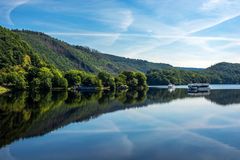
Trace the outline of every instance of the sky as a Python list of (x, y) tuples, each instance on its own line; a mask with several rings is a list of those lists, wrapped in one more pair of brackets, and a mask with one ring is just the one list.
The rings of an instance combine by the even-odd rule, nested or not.
[(26, 29), (43, 32), (57, 38), (65, 41), (71, 44), (86, 46), (93, 48), (105, 53), (132, 58), (147, 60), (153, 62), (168, 63), (174, 66), (204, 68), (219, 62), (227, 62), (240, 63), (240, 0), (0, 0), (0, 25), (13, 29)]

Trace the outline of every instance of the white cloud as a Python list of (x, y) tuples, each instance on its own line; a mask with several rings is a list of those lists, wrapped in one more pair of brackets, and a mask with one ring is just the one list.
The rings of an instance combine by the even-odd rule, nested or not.
[(16, 8), (19, 6), (24, 4), (28, 2), (29, 1), (31, 0), (1, 0), (0, 3), (0, 21), (3, 21), (8, 23), (9, 24), (13, 24), (12, 20), (11, 19), (11, 12)]
[[(101, 44), (104, 40), (108, 47), (116, 42), (123, 32), (127, 32), (129, 27), (131, 26), (134, 21), (134, 17), (132, 11), (125, 7), (119, 7), (115, 1), (101, 2), (97, 0), (93, 1), (95, 2), (81, 1), (63, 5), (63, 2), (47, 2), (47, 6), (45, 2), (39, 2), (37, 7), (44, 5), (44, 11), (49, 12), (52, 14), (58, 14), (63, 12), (67, 15), (74, 15), (74, 18), (88, 21), (80, 25), (83, 26), (88, 25), (87, 22), (92, 24), (89, 29), (79, 27), (74, 24), (70, 24), (69, 22), (62, 24), (56, 24), (59, 22), (55, 22), (56, 29), (57, 28), (62, 25), (68, 25), (68, 31), (65, 29), (57, 29), (61, 32), (50, 33), (51, 35), (70, 36), (74, 36), (74, 37), (78, 36), (105, 37), (105, 39), (101, 39), (100, 42)], [(98, 30), (102, 31), (103, 29), (106, 30), (114, 32), (115, 33), (109, 33), (99, 32)], [(61, 20), (64, 22), (66, 19)], [(99, 27), (92, 27), (97, 26)], [(81, 33), (78, 32), (81, 31)]]
[(240, 9), (239, 12), (233, 13), (235, 14), (226, 15), (222, 15), (218, 17), (211, 18), (207, 18), (201, 19), (185, 22), (181, 23), (179, 27), (186, 31), (186, 34), (190, 34), (202, 31), (203, 30), (211, 28), (227, 21), (235, 18), (239, 16), (240, 16)]
[(152, 35), (146, 34), (138, 34), (124, 33), (116, 33), (98, 32), (47, 32), (47, 34), (54, 36), (58, 35), (63, 36), (77, 36), (96, 37), (115, 37), (120, 35), (121, 34), (122, 39), (123, 38), (125, 37), (126, 39), (135, 37), (136, 38), (146, 38), (159, 39), (164, 40), (162, 39), (185, 40), (196, 40), (196, 44), (199, 40), (199, 43), (201, 40), (208, 41), (221, 41), (232, 42), (236, 42), (233, 44), (239, 44), (240, 42), (240, 38), (223, 37), (217, 36), (218, 37), (210, 36), (190, 36), (192, 35), (181, 36), (175, 35), (177, 36), (171, 35), (156, 35), (150, 34)]
[(126, 10), (128, 11), (121, 12), (123, 19), (120, 24), (120, 28), (121, 27), (123, 31), (126, 31), (131, 24), (133, 23), (134, 19), (131, 11), (130, 10)]
[(108, 25), (107, 27), (110, 31), (111, 29), (113, 30), (121, 32), (127, 31), (129, 26), (133, 23), (134, 19), (131, 10), (125, 9), (120, 9), (114, 8), (116, 9), (100, 9), (91, 11), (91, 16), (87, 17), (87, 19), (102, 23)]
[(229, 1), (227, 0), (208, 0), (207, 2), (203, 3), (203, 5), (201, 7), (202, 10), (211, 10), (215, 9), (219, 6), (227, 3)]
[[(34, 6), (46, 14), (55, 15), (73, 16), (73, 22), (66, 18), (49, 22), (43, 21), (43, 25), (36, 23), (32, 23), (37, 27), (41, 28), (45, 27), (49, 34), (75, 44), (84, 44), (104, 52), (135, 58), (140, 58), (162, 62), (168, 62), (174, 65), (181, 63), (188, 66), (190, 63), (183, 59), (182, 52), (178, 54), (179, 50), (183, 48), (184, 52), (199, 60), (198, 56), (201, 51), (204, 57), (209, 56), (211, 60), (216, 57), (212, 56), (217, 53), (220, 55), (218, 61), (225, 54), (225, 56), (232, 55), (236, 55), (236, 51), (223, 51), (229, 49), (236, 47), (240, 42), (238, 38), (228, 37), (225, 33), (220, 36), (213, 36), (206, 34), (205, 35), (197, 34), (201, 31), (219, 26), (232, 19), (237, 18), (240, 14), (240, 0), (205, 0), (195, 1), (181, 0), (177, 1), (173, 0), (160, 1), (156, 0), (147, 0), (132, 3), (138, 5), (123, 5), (126, 3), (113, 0), (109, 1), (101, 1), (97, 0), (89, 1), (75, 1), (72, 3), (64, 3), (64, 1), (53, 1), (45, 2), (41, 0), (35, 0), (34, 2), (38, 1)], [(28, 2), (30, 0), (11, 0), (0, 3), (7, 7), (8, 12), (2, 10), (1, 12), (7, 13), (8, 21), (11, 24), (10, 14), (13, 9), (20, 5)], [(173, 50), (175, 43), (181, 43), (178, 51)], [(210, 45), (210, 43), (222, 41), (222, 44)], [(205, 62), (204, 65), (210, 64), (210, 60)], [(168, 48), (168, 55), (165, 50), (161, 48)], [(84, 23), (74, 23), (79, 20)], [(173, 55), (169, 61), (168, 58), (171, 54)], [(158, 58), (151, 58), (158, 54)], [(173, 60), (175, 56), (177, 60)], [(51, 22), (54, 25), (50, 26)]]

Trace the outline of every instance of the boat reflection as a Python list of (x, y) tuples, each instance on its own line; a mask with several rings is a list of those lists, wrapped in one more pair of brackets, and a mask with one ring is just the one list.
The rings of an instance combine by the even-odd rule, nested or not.
[(188, 95), (193, 96), (206, 96), (210, 95), (210, 90), (202, 92), (188, 92)]

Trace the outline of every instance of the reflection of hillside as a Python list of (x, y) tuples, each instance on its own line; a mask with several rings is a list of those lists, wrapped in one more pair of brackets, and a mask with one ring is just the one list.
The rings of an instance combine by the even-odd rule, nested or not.
[[(32, 126), (34, 122), (41, 118), (47, 111), (60, 105), (64, 102), (64, 97), (66, 97), (66, 95), (61, 93), (53, 96), (52, 95), (51, 93), (43, 94), (42, 95), (36, 94), (37, 95), (32, 94), (28, 94), (25, 92), (23, 93), (7, 94), (3, 96), (0, 97), (0, 131), (1, 129), (0, 136), (0, 146), (7, 144), (16, 139), (25, 137), (25, 135)], [(51, 120), (51, 117), (49, 117), (49, 120)]]
[(127, 108), (143, 106), (145, 101), (146, 95), (146, 91), (140, 92), (133, 92), (111, 93), (83, 93), (61, 92), (42, 94), (31, 94), (24, 92), (25, 93), (7, 94), (0, 97), (0, 131), (0, 147), (10, 143), (15, 140), (21, 138), (25, 138), (45, 134), (60, 127), (62, 127), (72, 122), (81, 121), (85, 121), (98, 116), (104, 113), (110, 112)]
[(167, 92), (167, 89), (160, 89), (154, 88), (150, 90), (149, 91), (147, 97), (149, 103), (168, 103), (176, 99), (182, 99), (188, 97), (204, 97), (208, 100), (217, 104), (221, 105), (225, 105), (236, 104), (240, 103), (240, 90), (235, 89), (231, 90), (211, 90), (211, 92), (202, 94), (196, 94), (194, 95), (188, 94), (186, 89), (177, 89), (173, 92)]
[[(173, 92), (170, 92), (166, 89), (151, 88), (146, 95), (147, 91), (137, 92), (119, 92), (117, 93), (113, 92), (85, 93), (63, 92), (57, 92), (41, 94), (35, 94), (24, 92), (21, 93), (7, 94), (0, 96), (0, 147), (10, 143), (20, 138), (24, 138), (42, 135), (73, 122), (80, 122), (89, 120), (103, 114), (129, 108), (133, 108), (147, 106), (148, 104), (159, 103), (168, 103), (177, 99), (181, 99), (192, 96), (188, 95), (186, 89), (177, 89)], [(212, 90), (210, 95), (204, 97), (205, 98), (218, 104), (224, 105), (236, 103), (240, 103), (240, 90)]]
[(207, 99), (211, 101), (217, 103), (215, 104), (224, 105), (236, 104), (240, 103), (240, 90), (212, 90), (210, 95), (204, 97)]
[(170, 93), (167, 89), (163, 89), (154, 88), (150, 89), (147, 95), (147, 98), (151, 104), (151, 102), (154, 103), (168, 103), (172, 101), (173, 100), (178, 99), (182, 99), (188, 97), (187, 90), (183, 89), (176, 89), (175, 91), (171, 92)]
[(158, 103), (167, 103), (178, 98), (184, 98), (188, 94), (183, 90), (177, 90), (171, 93), (167, 90), (151, 89), (146, 97), (147, 91), (117, 92), (119, 93), (109, 92), (89, 93), (59, 92), (40, 94), (32, 94), (24, 92), (22, 93), (7, 94), (0, 97), (0, 130), (2, 131), (0, 134), (0, 147), (10, 143), (16, 139), (42, 135), (73, 122), (77, 122), (86, 121), (102, 114), (124, 109), (129, 108), (133, 108), (146, 106), (147, 104)]

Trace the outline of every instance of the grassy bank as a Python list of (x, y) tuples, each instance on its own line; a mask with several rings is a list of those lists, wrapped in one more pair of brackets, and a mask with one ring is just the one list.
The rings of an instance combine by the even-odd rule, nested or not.
[(0, 86), (0, 94), (6, 93), (6, 92), (10, 91), (10, 90), (4, 87)]

